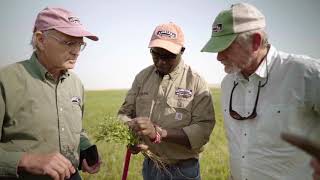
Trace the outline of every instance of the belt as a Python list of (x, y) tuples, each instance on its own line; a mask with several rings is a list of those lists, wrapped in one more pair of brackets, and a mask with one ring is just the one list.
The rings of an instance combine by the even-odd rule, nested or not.
[[(187, 159), (181, 160), (176, 160), (172, 163), (165, 165), (169, 167), (172, 166), (188, 166), (193, 165), (193, 164), (198, 162), (199, 160), (196, 158), (191, 158)], [(147, 160), (152, 162), (152, 160), (150, 158), (146, 157)]]
[(189, 158), (191, 159), (180, 160), (176, 163), (172, 165), (179, 166), (189, 166), (194, 164), (198, 162), (199, 160), (195, 158)]

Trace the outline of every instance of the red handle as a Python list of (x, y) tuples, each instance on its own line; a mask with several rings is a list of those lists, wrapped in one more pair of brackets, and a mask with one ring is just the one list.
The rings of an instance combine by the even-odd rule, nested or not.
[(127, 148), (126, 154), (124, 166), (123, 170), (122, 179), (123, 180), (127, 180), (127, 178), (129, 166), (131, 155), (131, 151), (128, 149)]

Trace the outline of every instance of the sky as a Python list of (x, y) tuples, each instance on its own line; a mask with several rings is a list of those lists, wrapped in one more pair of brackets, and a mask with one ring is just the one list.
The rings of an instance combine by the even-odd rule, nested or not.
[[(16, 0), (2, 0), (0, 8), (0, 37), (1, 41), (0, 48), (0, 68), (12, 63), (27, 59), (32, 55), (32, 48), (30, 44), (34, 22), (38, 13), (47, 6), (65, 8), (77, 15), (89, 31), (97, 35), (101, 39), (96, 42), (86, 39), (87, 47), (80, 55), (74, 70), (83, 82), (85, 89), (90, 90), (119, 89), (126, 89), (130, 88), (136, 74), (146, 67), (152, 64), (152, 61), (148, 46), (152, 33), (156, 26), (163, 23), (173, 22), (179, 25), (184, 32), (186, 50), (183, 56), (185, 63), (190, 65), (210, 84), (218, 85), (225, 75), (223, 65), (217, 61), (215, 53), (205, 53), (199, 52), (210, 38), (212, 23), (219, 12), (230, 7), (230, 5), (241, 1), (235, 0), (119, 0), (92, 0), (88, 1), (70, 0), (30, 0), (26, 1)], [(320, 59), (320, 38), (319, 34), (320, 26), (320, 0), (243, 0), (256, 6), (266, 17), (267, 26), (266, 30), (269, 36), (269, 42), (279, 50), (296, 54), (303, 54)]]

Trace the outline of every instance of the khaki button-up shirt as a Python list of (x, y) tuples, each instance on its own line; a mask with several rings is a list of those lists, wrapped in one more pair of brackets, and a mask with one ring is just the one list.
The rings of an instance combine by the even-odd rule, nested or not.
[(170, 128), (183, 129), (187, 136), (191, 145), (191, 149), (181, 145), (167, 142), (162, 142), (159, 144), (153, 144), (146, 138), (145, 142), (153, 153), (159, 155), (162, 159), (168, 163), (173, 163), (183, 159), (193, 158), (197, 158), (203, 147), (208, 141), (215, 123), (214, 111), (212, 102), (212, 98), (208, 87), (203, 78), (202, 78), (181, 60), (181, 61), (174, 71), (169, 74), (162, 77), (157, 73), (155, 66), (151, 66), (141, 71), (136, 77), (131, 88), (128, 92), (124, 103), (119, 111), (119, 117), (124, 119), (128, 118), (143, 117), (149, 117), (156, 124), (165, 129)]
[[(1, 139), (0, 144), (0, 176), (14, 177), (17, 176), (17, 165), (23, 153), (23, 152), (46, 153), (59, 152), (71, 161), (76, 169), (79, 163), (80, 138), (81, 144), (84, 148), (90, 145), (86, 135), (82, 130), (82, 123), (84, 99), (84, 92), (82, 83), (72, 72), (66, 71), (57, 82), (52, 77), (42, 65), (38, 61), (34, 53), (29, 60), (16, 63), (5, 68), (0, 71), (0, 124), (1, 128), (0, 135)], [(22, 173), (19, 178), (26, 179), (46, 179), (46, 177), (34, 176), (27, 173)]]

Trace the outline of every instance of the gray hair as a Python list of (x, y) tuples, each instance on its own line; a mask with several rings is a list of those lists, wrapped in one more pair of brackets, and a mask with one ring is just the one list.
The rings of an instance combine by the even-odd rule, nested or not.
[(36, 34), (37, 32), (41, 32), (44, 36), (47, 36), (51, 30), (48, 30), (44, 31), (37, 31), (33, 33), (30, 44), (32, 45), (33, 51), (37, 51), (38, 49), (38, 47), (36, 39)]
[(263, 48), (268, 46), (268, 36), (264, 29), (258, 29), (256, 30), (244, 32), (239, 34), (235, 40), (235, 42), (239, 43), (242, 47), (248, 48), (252, 41), (251, 42), (253, 33), (257, 33), (261, 34), (262, 38), (261, 44)]

